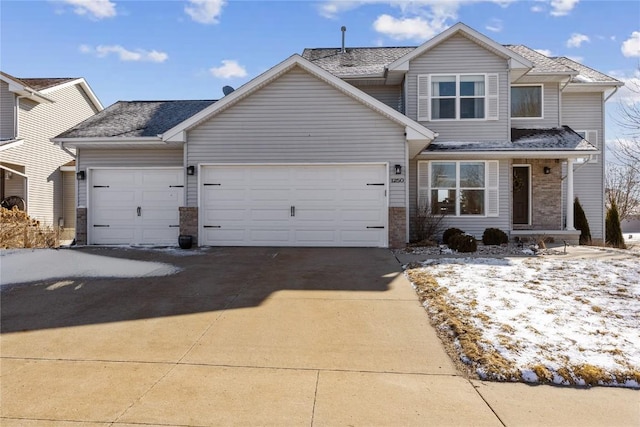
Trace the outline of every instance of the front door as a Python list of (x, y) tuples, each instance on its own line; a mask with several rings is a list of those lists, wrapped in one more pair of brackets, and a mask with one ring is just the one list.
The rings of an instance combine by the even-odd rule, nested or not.
[(513, 224), (526, 225), (530, 224), (530, 166), (513, 166), (513, 179), (512, 192), (513, 204), (512, 208), (513, 216)]

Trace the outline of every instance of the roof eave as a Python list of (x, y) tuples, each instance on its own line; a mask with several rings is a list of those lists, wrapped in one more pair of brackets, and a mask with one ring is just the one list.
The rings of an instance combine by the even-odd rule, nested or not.
[(177, 145), (163, 141), (161, 137), (157, 136), (158, 137), (81, 137), (73, 138), (69, 137), (57, 138), (51, 138), (50, 141), (58, 145), (71, 148), (94, 147), (100, 147), (104, 148), (111, 147), (123, 147), (128, 146), (149, 147), (165, 147), (171, 145)]
[(374, 110), (398, 124), (409, 127), (413, 133), (419, 134), (426, 140), (434, 140), (437, 134), (374, 98), (347, 82), (298, 55), (295, 54), (288, 58), (242, 86), (227, 96), (167, 131), (162, 136), (163, 141), (175, 141), (186, 142), (186, 132), (218, 113), (228, 108), (276, 79), (293, 68), (298, 66), (323, 81)]
[(90, 87), (84, 78), (79, 78), (61, 84), (50, 87), (41, 91), (42, 94), (46, 94), (75, 85), (80, 85), (87, 95), (95, 107), (98, 111), (102, 111), (104, 108), (102, 104)]
[(444, 41), (459, 32), (463, 32), (470, 37), (498, 52), (510, 61), (512, 68), (533, 68), (532, 62), (501, 45), (484, 35), (460, 22), (435, 36), (414, 50), (410, 52), (388, 65), (388, 70), (396, 70), (407, 71), (411, 60)]
[(470, 157), (468, 156), (496, 159), (521, 158), (552, 159), (567, 158), (582, 158), (600, 154), (599, 150), (507, 150), (501, 150), (497, 151), (493, 150), (482, 151), (478, 150), (466, 150), (453, 151), (422, 151), (419, 155), (427, 156), (431, 158), (441, 159)]

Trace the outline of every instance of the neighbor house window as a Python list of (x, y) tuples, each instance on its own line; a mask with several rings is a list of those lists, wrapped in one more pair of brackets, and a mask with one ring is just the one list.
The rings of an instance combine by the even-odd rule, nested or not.
[(511, 114), (512, 118), (543, 118), (543, 89), (542, 85), (528, 85), (524, 86), (511, 86)]
[(417, 116), (419, 121), (444, 120), (498, 120), (499, 111), (498, 99), (499, 81), (498, 74), (426, 74), (417, 76), (418, 94)]
[(437, 215), (441, 214), (450, 215), (485, 215), (485, 193), (486, 189), (485, 162), (431, 162), (430, 187), (431, 213)]

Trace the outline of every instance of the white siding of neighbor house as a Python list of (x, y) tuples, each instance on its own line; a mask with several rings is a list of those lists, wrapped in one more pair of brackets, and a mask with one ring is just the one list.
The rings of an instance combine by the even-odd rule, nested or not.
[(402, 111), (402, 87), (399, 85), (354, 85), (359, 89), (380, 101), (397, 111)]
[[(578, 197), (587, 217), (591, 233), (593, 239), (603, 239), (605, 234), (604, 227), (604, 214), (605, 210), (604, 203), (604, 154), (600, 154), (597, 163), (589, 163), (579, 167), (574, 175), (574, 196)], [(590, 141), (598, 146), (602, 150), (604, 144), (603, 123), (604, 112), (603, 97), (602, 93), (566, 93), (562, 93), (562, 124), (569, 126), (573, 129), (578, 131), (597, 130), (598, 141)], [(566, 195), (566, 181), (563, 187)], [(563, 210), (566, 212), (566, 205)]]
[(467, 141), (506, 140), (510, 139), (509, 116), (510, 112), (509, 97), (509, 84), (508, 63), (506, 59), (500, 57), (461, 35), (455, 35), (448, 39), (411, 61), (407, 75), (407, 117), (417, 120), (417, 80), (419, 75), (432, 74), (495, 73), (499, 75), (499, 87), (498, 96), (499, 120), (440, 120), (421, 122), (424, 126), (439, 134), (438, 141)]
[[(483, 233), (486, 228), (497, 228), (508, 234), (511, 228), (510, 206), (511, 168), (511, 160), (499, 160), (499, 195), (499, 206), (498, 217), (458, 216), (446, 216), (444, 222), (444, 228), (456, 227), (480, 239)], [(416, 215), (418, 194), (417, 193), (417, 180), (418, 160), (429, 160), (428, 156), (421, 156), (414, 159), (410, 160), (409, 188), (410, 212), (410, 216), (412, 219), (410, 226), (412, 239), (414, 228), (413, 219)], [(495, 160), (488, 157), (465, 159), (456, 159), (456, 161)], [(439, 159), (436, 161), (446, 161), (446, 159)]]
[(15, 121), (14, 117), (15, 111), (15, 95), (8, 90), (9, 86), (6, 82), (0, 80), (0, 139), (10, 139), (15, 137), (14, 126)]
[[(182, 148), (176, 149), (156, 148), (140, 149), (103, 149), (85, 148), (79, 150), (76, 162), (78, 170), (85, 170), (88, 168), (122, 168), (169, 167), (183, 166), (183, 152)], [(83, 207), (87, 207), (87, 190), (88, 180), (78, 182), (78, 187), (77, 206)]]
[[(387, 118), (301, 69), (296, 67), (258, 91), (190, 131), (186, 148), (188, 165), (207, 163), (342, 163), (389, 162), (390, 168), (399, 163), (406, 172), (404, 128)], [(390, 184), (390, 207), (405, 207), (405, 187), (403, 183)], [(189, 176), (187, 186), (187, 196), (188, 206), (197, 206), (197, 178)]]
[(543, 86), (543, 119), (530, 119), (512, 118), (511, 126), (517, 128), (540, 127), (556, 127), (560, 126), (559, 107), (559, 83), (545, 83)]
[(50, 141), (50, 139), (96, 113), (95, 108), (79, 85), (72, 85), (47, 93), (47, 97), (55, 102), (39, 104), (26, 99), (20, 99), (18, 132), (17, 136), (24, 139), (24, 144), (2, 152), (3, 162), (15, 163), (25, 166), (25, 172), (29, 179), (27, 210), (30, 216), (48, 225), (58, 225), (58, 219), (63, 216), (62, 189), (62, 177), (59, 167), (75, 158)]

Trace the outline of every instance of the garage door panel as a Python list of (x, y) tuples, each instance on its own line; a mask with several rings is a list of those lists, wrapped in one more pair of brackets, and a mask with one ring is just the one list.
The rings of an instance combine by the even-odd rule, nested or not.
[[(164, 169), (135, 170), (123, 169), (101, 169), (91, 171), (91, 178), (90, 244), (142, 244), (173, 245), (177, 244), (179, 229), (179, 208), (184, 198), (184, 173), (182, 169)], [(95, 224), (109, 227), (91, 227)]]
[[(208, 178), (214, 177), (220, 181), (220, 186), (201, 186), (200, 207), (205, 224), (218, 226), (215, 232), (204, 230), (201, 245), (244, 245), (327, 246), (386, 246), (387, 228), (367, 229), (367, 226), (386, 227), (387, 213), (386, 182), (386, 165), (337, 165), (259, 165), (205, 166), (201, 173)], [(229, 182), (231, 175), (236, 179), (233, 183)], [(383, 184), (373, 186), (366, 184)]]

